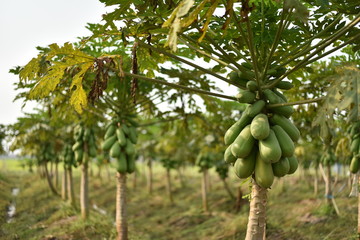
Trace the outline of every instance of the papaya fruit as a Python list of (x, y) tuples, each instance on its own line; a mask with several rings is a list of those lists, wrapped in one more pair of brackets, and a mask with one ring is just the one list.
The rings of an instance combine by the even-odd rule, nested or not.
[(291, 118), (290, 117), (295, 111), (293, 107), (289, 106), (278, 106), (280, 107), (275, 107), (271, 108), (271, 110), (272, 112), (283, 116), (287, 118)]
[(265, 114), (261, 113), (257, 115), (256, 115), (252, 121), (250, 126), (250, 130), (253, 137), (258, 140), (262, 140), (268, 137), (270, 133), (270, 128), (268, 120), (268, 118)]
[(264, 95), (266, 100), (271, 104), (277, 104), (282, 102), (282, 99), (276, 94), (271, 90), (269, 89), (264, 89), (263, 92)]
[(127, 143), (125, 149), (126, 154), (130, 156), (135, 154), (135, 149), (134, 145), (131, 141), (127, 141)]
[(228, 76), (231, 81), (236, 82), (237, 81), (239, 77), (238, 72), (234, 71), (233, 71), (231, 72), (230, 72)]
[(287, 99), (282, 93), (275, 89), (272, 90), (272, 91), (285, 102), (287, 102)]
[(107, 139), (103, 142), (101, 146), (102, 150), (106, 151), (110, 149), (117, 139), (117, 136), (115, 135), (113, 136), (112, 136)]
[(129, 128), (126, 124), (122, 124), (121, 126), (123, 131), (126, 136), (129, 136), (130, 132)]
[(268, 75), (272, 76), (276, 74), (277, 72), (277, 70), (273, 69), (268, 69), (266, 73), (266, 75)]
[(295, 155), (292, 156), (288, 158), (290, 168), (287, 174), (292, 174), (297, 170), (298, 166), (298, 161), (296, 157), (295, 156)]
[(287, 69), (285, 67), (281, 67), (277, 69), (275, 74), (271, 75), (277, 78), (282, 76), (285, 72), (286, 74)]
[(244, 127), (251, 123), (252, 118), (248, 116), (248, 114), (247, 113), (243, 113), (238, 121), (233, 124), (226, 132), (224, 138), (225, 145), (229, 145), (233, 143), (236, 138), (240, 133)]
[(248, 81), (246, 84), (246, 87), (249, 91), (254, 92), (258, 89), (258, 86), (256, 82), (251, 80), (252, 81)]
[(135, 128), (131, 126), (130, 128), (129, 126), (129, 138), (132, 143), (135, 144), (137, 143), (137, 135), (136, 130)]
[(358, 157), (354, 156), (353, 157), (350, 164), (350, 169), (351, 173), (356, 174), (358, 172), (359, 168), (359, 161)]
[(278, 125), (283, 128), (283, 129), (290, 137), (294, 142), (298, 141), (298, 140), (300, 137), (300, 133), (298, 129), (296, 127), (290, 120), (283, 116), (276, 114), (275, 114), (268, 120), (274, 125)]
[(252, 64), (247, 62), (243, 62), (242, 64), (241, 62), (241, 66), (242, 66), (248, 69), (248, 70), (252, 70), (253, 69), (253, 65)]
[(263, 160), (260, 155), (261, 154), (257, 154), (255, 168), (255, 180), (258, 185), (264, 188), (270, 188), (274, 180), (274, 176), (272, 166), (272, 164), (264, 161)]
[(357, 139), (352, 140), (350, 147), (351, 152), (358, 152), (359, 147), (360, 143), (360, 138), (355, 138)]
[(118, 141), (115, 141), (110, 150), (110, 153), (109, 153), (111, 157), (116, 158), (120, 155), (121, 149), (121, 147)]
[(255, 169), (255, 164), (256, 160), (257, 150), (254, 149), (247, 157), (243, 158), (238, 158), (235, 163), (234, 166), (234, 170), (236, 175), (240, 178), (246, 178), (252, 175)]
[(254, 103), (246, 107), (248, 108), (245, 109), (245, 113), (251, 118), (255, 117), (256, 115), (260, 113), (265, 106), (265, 101), (263, 100), (259, 100)]
[(289, 157), (293, 156), (295, 150), (295, 146), (292, 139), (289, 136), (279, 125), (275, 125), (271, 127), (275, 134), (280, 146), (283, 158), (284, 157)]
[(122, 129), (123, 128), (118, 128), (117, 127), (116, 132), (117, 139), (121, 147), (127, 146), (126, 145), (126, 141), (127, 141), (124, 133)]
[(83, 147), (83, 141), (76, 141), (74, 145), (72, 147), (73, 152), (74, 151), (78, 150)]
[(122, 151), (119, 155), (119, 156), (116, 163), (116, 168), (118, 172), (123, 174), (127, 172), (127, 160), (126, 156)]
[(106, 131), (104, 138), (105, 140), (111, 137), (115, 134), (116, 129), (115, 125), (111, 125)]
[(274, 175), (274, 176), (278, 177), (282, 177), (286, 175), (289, 171), (290, 169), (290, 165), (289, 161), (286, 157), (282, 157), (278, 162), (274, 163), (272, 163), (272, 167)]
[(97, 155), (97, 150), (95, 146), (89, 146), (89, 156), (93, 158), (95, 158)]
[(231, 146), (231, 151), (234, 156), (238, 158), (244, 158), (249, 155), (254, 145), (255, 141), (255, 140), (251, 134), (250, 129), (250, 125), (247, 125), (240, 133), (236, 139), (234, 141)]
[(242, 90), (235, 96), (240, 103), (253, 103), (255, 99), (256, 95), (255, 93), (247, 90)]
[(228, 146), (226, 150), (225, 149), (224, 158), (225, 162), (229, 164), (233, 164), (236, 160), (237, 158), (234, 156), (233, 155), (231, 151), (231, 146), (232, 145)]
[(127, 159), (127, 173), (131, 173), (130, 174), (134, 172), (136, 167), (135, 164), (135, 155), (131, 155), (133, 156), (127, 156), (126, 161)]
[(91, 129), (87, 128), (84, 130), (83, 141), (85, 142), (89, 141), (91, 134)]
[(83, 159), (83, 153), (84, 153), (82, 149), (78, 149), (80, 150), (76, 150), (74, 153), (75, 161), (81, 163)]
[(259, 154), (262, 160), (268, 163), (273, 163), (279, 161), (282, 155), (282, 152), (279, 143), (273, 130), (271, 128), (270, 131), (269, 135), (266, 139), (260, 140), (259, 141)]
[(287, 81), (281, 81), (277, 83), (275, 87), (280, 89), (287, 90), (288, 90), (294, 87), (292, 83)]

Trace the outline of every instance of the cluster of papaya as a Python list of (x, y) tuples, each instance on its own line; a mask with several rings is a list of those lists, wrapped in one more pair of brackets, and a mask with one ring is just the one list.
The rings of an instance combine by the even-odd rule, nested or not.
[(41, 158), (38, 160), (43, 161), (48, 161), (54, 158), (54, 153), (52, 145), (49, 143), (47, 143), (43, 145), (41, 149)]
[(74, 154), (75, 161), (79, 164), (82, 164), (85, 154), (90, 157), (94, 158), (97, 154), (97, 150), (94, 130), (90, 128), (87, 128), (81, 125), (77, 125), (74, 130), (74, 137), (75, 143), (72, 147)]
[(197, 166), (200, 168), (200, 172), (204, 170), (205, 169), (209, 169), (213, 166), (214, 162), (212, 156), (213, 155), (209, 152), (210, 153), (200, 153), (197, 157), (195, 164)]
[(326, 151), (324, 153), (320, 158), (320, 162), (324, 165), (331, 165), (336, 162), (336, 157), (334, 153), (329, 146)]
[(351, 144), (350, 149), (353, 154), (353, 156), (350, 165), (350, 171), (355, 174), (356, 173), (359, 171), (359, 165), (360, 143), (360, 121), (359, 121), (355, 123), (349, 128), (351, 139)]
[(66, 144), (63, 149), (62, 154), (62, 159), (65, 165), (66, 166), (70, 167), (71, 166), (77, 167), (77, 162), (76, 164), (74, 153), (70, 144)]
[(216, 166), (215, 171), (217, 172), (221, 179), (226, 179), (228, 177), (228, 173), (229, 167), (226, 163), (222, 161), (218, 161), (216, 164)]
[(107, 126), (103, 144), (102, 145), (102, 150), (106, 151), (110, 150), (109, 155), (113, 158), (117, 160), (114, 163), (116, 170), (120, 173), (131, 173), (135, 171), (135, 146), (134, 146), (137, 142), (137, 136), (136, 129), (134, 125), (129, 126), (119, 120), (114, 120)]
[(246, 83), (247, 90), (241, 90), (237, 97), (240, 102), (251, 104), (247, 106), (240, 119), (228, 129), (224, 136), (225, 144), (228, 145), (224, 155), (225, 161), (230, 164), (234, 164), (235, 172), (239, 178), (246, 178), (255, 175), (255, 180), (262, 188), (268, 188), (273, 184), (274, 176), (279, 177), (294, 173), (298, 166), (298, 162), (294, 154), (295, 148), (294, 143), (300, 138), (300, 132), (296, 127), (289, 119), (294, 110), (291, 106), (282, 106), (272, 107), (271, 104), (285, 103), (287, 99), (278, 89), (286, 90), (292, 88), (292, 83), (285, 81), (281, 81), (272, 89), (260, 89), (255, 81), (251, 80)]

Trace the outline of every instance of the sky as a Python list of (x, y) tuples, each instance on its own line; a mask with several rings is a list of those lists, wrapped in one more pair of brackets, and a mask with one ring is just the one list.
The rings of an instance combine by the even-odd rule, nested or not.
[(15, 123), (17, 118), (23, 116), (23, 112), (30, 112), (37, 105), (34, 103), (28, 103), (22, 111), (22, 100), (12, 102), (17, 93), (14, 89), (13, 83), (18, 81), (18, 76), (9, 73), (9, 69), (18, 66), (23, 66), (38, 54), (35, 46), (46, 46), (53, 43), (75, 42), (78, 37), (90, 35), (90, 33), (85, 27), (87, 23), (96, 23), (100, 22), (103, 14), (112, 10), (105, 8), (104, 4), (97, 0), (64, 0), (60, 1), (54, 0), (19, 0), (15, 1), (0, 1), (0, 69), (0, 124), (8, 124)]

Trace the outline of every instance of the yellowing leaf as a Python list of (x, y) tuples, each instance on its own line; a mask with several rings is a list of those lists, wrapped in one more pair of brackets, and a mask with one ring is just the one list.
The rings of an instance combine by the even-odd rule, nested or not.
[(80, 68), (79, 72), (74, 75), (70, 88), (71, 90), (73, 86), (78, 86), (82, 85), (82, 81), (85, 74), (88, 70), (93, 64), (93, 62), (88, 62), (77, 66)]
[(78, 85), (72, 94), (70, 100), (70, 104), (74, 107), (77, 112), (81, 114), (83, 112), (83, 108), (87, 105), (87, 96), (85, 91), (81, 85), (79, 87)]

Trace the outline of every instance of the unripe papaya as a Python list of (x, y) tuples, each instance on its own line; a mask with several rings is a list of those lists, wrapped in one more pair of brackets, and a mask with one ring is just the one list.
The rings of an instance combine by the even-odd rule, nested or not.
[(115, 141), (110, 150), (110, 156), (114, 158), (116, 158), (120, 155), (121, 149), (121, 147), (118, 141)]
[(224, 158), (225, 162), (229, 164), (233, 164), (236, 160), (237, 158), (234, 156), (233, 155), (231, 151), (231, 146), (232, 145), (228, 146), (226, 150), (225, 149)]
[(234, 156), (238, 158), (244, 158), (249, 155), (252, 149), (255, 142), (255, 140), (251, 134), (250, 129), (250, 125), (247, 125), (240, 133), (239, 135), (234, 141), (231, 146), (231, 151)]
[(251, 119), (261, 112), (265, 105), (265, 101), (263, 100), (259, 100), (254, 103), (246, 107), (245, 112)]
[(292, 87), (293, 89), (293, 84), (291, 82), (285, 81), (279, 81), (281, 82), (277, 83), (276, 88), (287, 90), (291, 89)]
[(284, 129), (285, 131), (294, 142), (298, 141), (298, 140), (300, 137), (300, 133), (298, 129), (296, 127), (290, 120), (283, 116), (276, 114), (275, 114), (270, 118), (270, 122), (274, 125), (278, 125)]
[(117, 160), (116, 168), (118, 172), (123, 174), (127, 172), (127, 160), (126, 155), (122, 152), (121, 152)]
[(136, 129), (133, 127), (129, 127), (129, 138), (132, 143), (135, 144), (137, 143), (137, 136)]
[(103, 142), (101, 146), (102, 150), (106, 151), (110, 149), (113, 145), (117, 139), (117, 136), (115, 135), (113, 136), (112, 136), (107, 139)]
[(258, 86), (256, 82), (254, 81), (248, 81), (246, 85), (246, 87), (249, 91), (254, 92), (258, 89)]
[(126, 136), (129, 136), (130, 132), (129, 128), (126, 124), (122, 124), (121, 126), (123, 131)]
[(247, 115), (249, 114), (243, 113), (239, 120), (232, 125), (226, 132), (224, 137), (224, 141), (226, 145), (229, 145), (233, 143), (237, 136), (238, 136), (245, 126), (246, 126), (251, 122), (252, 118)]
[(111, 125), (107, 130), (104, 137), (105, 140), (111, 137), (115, 134), (116, 129), (115, 125)]
[(292, 174), (297, 170), (298, 166), (298, 161), (296, 157), (295, 156), (295, 155), (292, 156), (288, 158), (290, 168), (287, 174)]
[(97, 155), (97, 151), (96, 147), (92, 146), (89, 146), (89, 156), (93, 158), (95, 158)]
[(271, 108), (271, 110), (272, 112), (283, 116), (287, 118), (290, 118), (291, 116), (294, 112), (295, 111), (293, 107), (289, 106), (278, 106), (280, 107), (275, 107)]
[(273, 130), (279, 143), (283, 157), (289, 157), (293, 156), (295, 150), (295, 146), (292, 140), (289, 136), (279, 125), (274, 125), (276, 126), (272, 126), (272, 130)]
[(122, 147), (126, 146), (126, 141), (127, 141), (124, 133), (122, 129), (123, 128), (117, 128), (116, 131), (117, 139), (121, 147), (122, 145)]
[(74, 152), (75, 161), (81, 163), (83, 159), (83, 150), (81, 149), (77, 150)]
[(133, 156), (127, 156), (127, 173), (132, 173), (134, 172), (136, 167), (135, 164), (135, 155), (131, 155)]
[(242, 90), (235, 96), (240, 103), (253, 103), (255, 99), (256, 95), (255, 93), (247, 90)]
[(282, 154), (280, 146), (275, 134), (273, 130), (271, 128), (269, 136), (265, 139), (259, 141), (259, 154), (262, 160), (268, 163), (274, 163), (278, 161), (281, 157)]
[(84, 130), (83, 140), (86, 142), (89, 141), (91, 134), (91, 129), (87, 128)]
[(125, 146), (125, 151), (128, 156), (134, 155), (135, 153), (135, 149), (134, 145), (131, 141), (127, 141), (126, 148)]
[(262, 140), (268, 137), (270, 133), (270, 128), (268, 120), (268, 118), (265, 114), (261, 113), (257, 115), (256, 115), (254, 119), (252, 120), (250, 130), (253, 137), (258, 140)]
[(358, 172), (359, 168), (359, 161), (358, 157), (354, 156), (351, 161), (350, 166), (350, 171), (354, 174), (356, 174)]
[(269, 89), (265, 89), (264, 91), (263, 89), (263, 93), (266, 99), (271, 104), (277, 104), (282, 102), (282, 99), (278, 96), (273, 91)]
[(360, 143), (360, 138), (355, 138), (357, 139), (353, 139), (351, 143), (350, 148), (351, 152), (358, 152), (359, 147)]
[(272, 90), (272, 91), (285, 102), (287, 102), (287, 98), (280, 92), (275, 89)]
[(286, 157), (282, 157), (278, 162), (272, 164), (272, 168), (273, 170), (274, 176), (278, 177), (282, 177), (286, 175), (289, 172), (290, 168), (290, 164), (287, 158)]
[(274, 180), (274, 176), (272, 167), (271, 163), (268, 163), (262, 160), (260, 154), (258, 154), (256, 158), (255, 171), (255, 180), (258, 185), (264, 188), (270, 188)]
[(72, 146), (72, 150), (75, 151), (81, 149), (83, 146), (83, 141), (79, 141), (75, 142), (76, 143)]
[(234, 166), (234, 170), (236, 175), (240, 178), (246, 178), (252, 175), (253, 171), (254, 173), (256, 159), (257, 151), (257, 149), (254, 149), (247, 157), (243, 158), (238, 158), (235, 163)]

